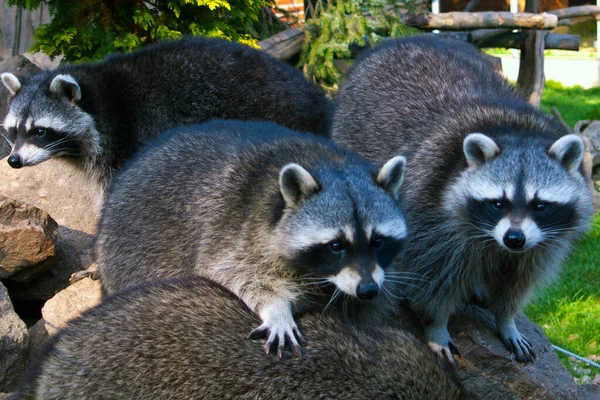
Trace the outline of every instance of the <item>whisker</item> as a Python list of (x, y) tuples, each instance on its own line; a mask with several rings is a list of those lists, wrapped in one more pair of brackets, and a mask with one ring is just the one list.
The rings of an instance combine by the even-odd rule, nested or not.
[(340, 295), (341, 291), (339, 288), (336, 288), (330, 300), (325, 307), (322, 312), (322, 316), (325, 313), (328, 308), (337, 298)]

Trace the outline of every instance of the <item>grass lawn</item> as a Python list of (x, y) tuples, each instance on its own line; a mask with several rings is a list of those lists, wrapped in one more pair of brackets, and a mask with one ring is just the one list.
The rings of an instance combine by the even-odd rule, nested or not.
[[(600, 363), (600, 213), (594, 217), (592, 227), (587, 235), (577, 246), (565, 266), (559, 279), (549, 286), (539, 289), (531, 302), (525, 309), (525, 313), (535, 322), (542, 326), (553, 344)], [(550, 81), (547, 85), (543, 96), (542, 109), (549, 112), (552, 106), (556, 106), (567, 123), (572, 126), (580, 119), (600, 119), (600, 88), (584, 89), (577, 87), (566, 88), (558, 83)], [(578, 382), (587, 383), (597, 375), (600, 375), (600, 369), (585, 365), (559, 353), (559, 357), (576, 378)]]

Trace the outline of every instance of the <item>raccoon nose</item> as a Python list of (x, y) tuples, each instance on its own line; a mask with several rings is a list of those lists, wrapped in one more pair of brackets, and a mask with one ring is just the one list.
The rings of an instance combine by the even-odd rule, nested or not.
[(511, 249), (517, 250), (523, 248), (525, 244), (526, 240), (525, 236), (521, 230), (510, 230), (504, 235), (503, 240), (504, 244)]
[(379, 289), (378, 285), (374, 282), (370, 282), (366, 283), (360, 283), (357, 289), (357, 294), (358, 298), (366, 300), (367, 299), (371, 299), (375, 297), (378, 293)]
[(21, 158), (17, 155), (11, 155), (7, 160), (9, 164), (12, 168), (20, 168), (22, 167)]

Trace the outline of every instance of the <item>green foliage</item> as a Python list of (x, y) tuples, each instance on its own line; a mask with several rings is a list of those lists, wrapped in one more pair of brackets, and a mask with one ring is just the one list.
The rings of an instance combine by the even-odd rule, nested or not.
[(67, 62), (85, 62), (101, 59), (113, 52), (127, 52), (160, 40), (177, 38), (183, 35), (199, 35), (224, 38), (256, 46), (256, 39), (247, 33), (256, 23), (262, 8), (271, 4), (272, 0), (171, 0), (167, 1), (153, 0), (142, 1), (138, 0), (9, 0), (9, 5), (23, 7), (32, 11), (46, 2), (53, 17), (51, 22), (40, 27), (35, 34), (35, 42), (31, 51), (42, 51), (53, 57), (63, 53)]
[(315, 9), (316, 18), (307, 21), (306, 38), (300, 61), (308, 78), (320, 84), (327, 90), (331, 92), (336, 90), (342, 79), (345, 63), (338, 60), (350, 60), (358, 48), (369, 46), (373, 46), (381, 41), (382, 37), (389, 36), (395, 37), (411, 34), (417, 31), (401, 24), (397, 13), (398, 9), (410, 10), (412, 6), (412, 0), (395, 1), (391, 0), (330, 0), (325, 4), (318, 0)]
[(600, 87), (585, 89), (579, 86), (568, 87), (564, 87), (561, 83), (553, 81), (547, 81), (545, 85), (541, 106), (542, 110), (549, 113), (553, 106), (557, 108), (566, 123), (573, 127), (579, 120), (596, 120), (600, 119)]

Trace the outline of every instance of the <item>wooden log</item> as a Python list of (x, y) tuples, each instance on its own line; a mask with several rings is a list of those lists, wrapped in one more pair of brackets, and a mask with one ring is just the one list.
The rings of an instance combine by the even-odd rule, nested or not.
[(539, 29), (551, 29), (556, 27), (558, 23), (558, 16), (546, 13), (539, 14), (533, 13), (488, 12), (476, 12), (472, 13), (464, 12), (449, 12), (451, 13), (430, 14), (432, 13), (420, 14), (407, 14), (401, 18), (401, 22), (408, 26), (424, 29), (457, 30), (487, 28), (516, 28)]
[(584, 6), (579, 6), (549, 11), (546, 13), (556, 15), (560, 19), (565, 19), (579, 17), (592, 17), (600, 15), (600, 6), (588, 5)]
[(278, 33), (262, 41), (258, 42), (258, 44), (262, 50), (274, 57), (281, 60), (288, 60), (301, 52), (305, 37), (305, 33), (303, 29), (297, 28), (291, 28)]
[[(519, 73), (517, 81), (517, 86), (524, 96), (528, 99), (529, 103), (537, 107), (540, 105), (545, 82), (544, 69), (544, 42), (547, 32), (539, 30), (530, 30), (525, 33), (525, 39), (521, 51)], [(525, 11), (532, 13), (538, 12), (540, 7), (540, 0), (526, 0)]]
[[(509, 31), (501, 34), (493, 36), (476, 41), (472, 39), (473, 44), (481, 48), (509, 48), (522, 49), (525, 41), (525, 32), (513, 32)], [(546, 34), (544, 40), (544, 49), (579, 51), (580, 39), (579, 35), (565, 34)]]

